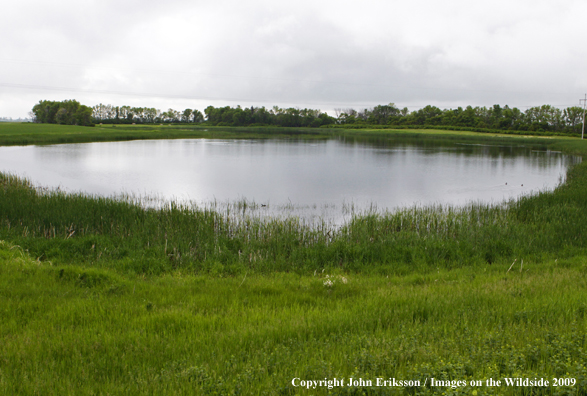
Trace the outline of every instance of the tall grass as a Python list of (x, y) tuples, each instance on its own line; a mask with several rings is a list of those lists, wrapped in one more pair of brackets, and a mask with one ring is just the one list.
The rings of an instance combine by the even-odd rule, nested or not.
[(246, 200), (222, 212), (206, 207), (169, 202), (159, 208), (146, 208), (129, 198), (125, 200), (64, 193), (60, 191), (35, 188), (26, 181), (9, 175), (0, 175), (0, 236), (27, 248), (33, 255), (41, 260), (117, 268), (134, 273), (159, 274), (179, 269), (196, 273), (218, 271), (230, 274), (283, 271), (303, 272), (325, 268), (369, 273), (390, 272), (400, 274), (415, 271), (427, 272), (438, 267), (451, 268), (482, 264), (504, 263), (525, 257), (535, 261), (568, 256), (585, 247), (584, 225), (587, 220), (587, 198), (583, 192), (587, 190), (587, 165), (579, 164), (569, 171), (566, 184), (551, 192), (543, 192), (498, 205), (473, 203), (465, 207), (437, 206), (406, 208), (395, 212), (355, 214), (350, 221), (340, 227), (325, 222), (311, 223), (297, 217), (264, 218), (246, 215)]

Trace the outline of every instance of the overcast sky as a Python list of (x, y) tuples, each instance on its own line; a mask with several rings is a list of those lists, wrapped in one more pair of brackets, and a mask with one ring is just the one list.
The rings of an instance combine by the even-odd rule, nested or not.
[(2, 4), (0, 22), (0, 116), (25, 117), (37, 101), (75, 99), (86, 105), (105, 104), (155, 107), (163, 110), (223, 106), (310, 107), (333, 113), (333, 108), (364, 108), (392, 102), (412, 110), (431, 104), (439, 107), (508, 105), (520, 107), (548, 104), (564, 107), (577, 105), (587, 90), (586, 0), (516, 0), (483, 2), (467, 0), (386, 0), (338, 1), (300, 0), (294, 2), (255, 0), (250, 1), (148, 0), (61, 0), (20, 0)]

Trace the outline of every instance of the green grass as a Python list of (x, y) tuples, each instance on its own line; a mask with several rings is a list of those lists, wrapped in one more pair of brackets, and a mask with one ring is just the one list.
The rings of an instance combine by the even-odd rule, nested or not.
[(574, 142), (570, 145), (576, 145), (579, 140), (575, 138), (557, 137), (558, 138), (531, 136), (514, 136), (506, 134), (472, 132), (466, 131), (403, 129), (369, 129), (353, 130), (321, 128), (239, 127), (220, 127), (185, 125), (107, 125), (88, 127), (48, 124), (20, 123), (5, 123), (0, 123), (0, 145), (56, 144), (153, 139), (206, 138), (282, 138), (301, 137), (305, 139), (317, 138), (322, 139), (334, 136), (343, 136), (355, 138), (377, 137), (382, 138), (396, 137), (435, 140), (449, 140), (503, 143), (519, 143), (539, 145), (548, 145), (554, 142)]
[(210, 138), (283, 138), (304, 136), (306, 138), (323, 138), (331, 134), (328, 130), (307, 128), (273, 128), (267, 127), (249, 128), (206, 127), (186, 125), (108, 125), (88, 127), (48, 124), (20, 123), (0, 123), (0, 145), (15, 145), (79, 143), (94, 142), (157, 139)]
[[(307, 391), (291, 386), (292, 379), (356, 378), (413, 379), (481, 380), (509, 377), (572, 378), (579, 382), (573, 387), (547, 389), (553, 394), (584, 394), (587, 389), (586, 349), (587, 271), (584, 257), (538, 265), (526, 262), (521, 272), (518, 265), (507, 273), (507, 265), (435, 271), (426, 275), (386, 276), (350, 275), (339, 272), (232, 277), (198, 276), (177, 271), (156, 278), (121, 275), (115, 270), (73, 266), (57, 266), (35, 261), (19, 248), (4, 242), (0, 244), (0, 332), (3, 342), (0, 363), (0, 390), (5, 394), (81, 395), (88, 394), (327, 394), (328, 388)], [(374, 388), (334, 388), (331, 394), (442, 394), (447, 388), (383, 389)], [(521, 388), (499, 389), (469, 386), (448, 391), (453, 394), (470, 394), (474, 388), (481, 394), (522, 394)], [(324, 284), (331, 277), (335, 282), (331, 287)]]
[[(144, 209), (135, 203), (42, 189), (14, 176), (0, 174), (0, 394), (37, 395), (216, 394), (220, 395), (327, 394), (552, 394), (587, 395), (587, 253), (587, 163), (571, 168), (565, 184), (556, 189), (499, 205), (472, 204), (467, 207), (413, 207), (386, 214), (362, 214), (339, 229), (323, 224), (312, 228), (294, 217), (278, 220), (240, 219), (208, 209), (171, 203), (160, 209)], [(500, 387), (332, 388), (304, 389), (290, 385), (293, 378), (307, 380), (346, 378), (416, 380), (484, 380), (508, 377), (574, 378), (575, 386), (546, 388)], [(443, 131), (433, 136), (421, 133), (354, 131), (341, 136), (348, 139), (397, 136), (448, 142), (460, 135)], [(97, 128), (58, 127), (45, 129), (25, 124), (33, 140), (46, 143)], [(587, 144), (576, 139), (525, 139), (526, 143), (579, 155), (587, 153)], [(513, 139), (471, 134), (459, 137), (476, 141)], [(217, 129), (214, 133), (248, 137), (246, 130)], [(0, 127), (0, 142), (12, 141), (8, 130)], [(135, 126), (122, 133), (148, 134)], [(13, 124), (15, 137), (21, 124)]]

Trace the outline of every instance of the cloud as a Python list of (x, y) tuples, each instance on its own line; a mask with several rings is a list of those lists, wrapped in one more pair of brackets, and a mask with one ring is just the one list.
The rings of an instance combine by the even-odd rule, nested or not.
[[(44, 2), (31, 0), (7, 4), (4, 9), (5, 21), (0, 28), (1, 45), (0, 64), (0, 116), (24, 116), (39, 99), (77, 98), (90, 105), (105, 102), (160, 107), (197, 107), (202, 109), (207, 105), (291, 105), (329, 110), (335, 107), (358, 107), (390, 102), (412, 106), (491, 105), (495, 103), (526, 106), (548, 103), (555, 105), (573, 105), (587, 89), (587, 81), (583, 72), (587, 51), (582, 43), (582, 15), (587, 14), (587, 3), (570, 0), (556, 2), (516, 0), (481, 3), (466, 1), (439, 2), (430, 0), (398, 1), (299, 1), (295, 3), (260, 1), (241, 2), (231, 1), (208, 2), (177, 0), (167, 2), (143, 1), (75, 1)], [(45, 87), (55, 87), (72, 91), (51, 91)]]

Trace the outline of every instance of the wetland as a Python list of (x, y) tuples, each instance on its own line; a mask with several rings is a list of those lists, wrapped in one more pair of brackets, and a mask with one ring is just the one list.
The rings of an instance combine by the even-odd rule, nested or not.
[[(249, 204), (238, 197), (231, 209), (192, 204), (187, 199), (165, 200), (166, 204), (146, 206), (131, 195), (110, 197), (121, 192), (114, 179), (103, 184), (111, 190), (51, 181), (50, 175), (87, 168), (87, 155), (71, 158), (63, 170), (23, 179), (23, 171), (0, 174), (0, 337), (3, 349), (0, 359), (0, 394), (148, 394), (167, 395), (422, 394), (523, 395), (527, 394), (584, 395), (587, 391), (587, 313), (587, 232), (587, 165), (580, 160), (587, 152), (587, 144), (577, 139), (505, 138), (464, 133), (345, 132), (313, 134), (302, 146), (297, 131), (278, 131), (287, 141), (265, 140), (276, 131), (105, 128), (101, 131), (66, 126), (0, 125), (0, 144), (20, 142), (57, 143), (137, 139), (139, 147), (149, 138), (203, 138), (184, 149), (190, 159), (205, 149), (217, 154), (216, 167), (229, 174), (253, 168), (268, 177), (275, 169), (255, 168), (251, 157), (228, 167), (230, 153), (267, 151), (291, 164), (281, 168), (285, 174), (296, 157), (306, 151), (318, 153), (313, 171), (334, 146), (346, 153), (339, 167), (349, 173), (361, 166), (401, 166), (399, 159), (421, 155), (429, 164), (448, 153), (460, 169), (486, 168), (496, 179), (483, 179), (498, 192), (497, 203), (475, 199), (466, 203), (438, 201), (386, 210), (356, 210), (341, 224), (307, 221), (298, 215), (248, 216)], [(292, 379), (371, 378), (380, 377), (431, 384), (430, 378), (468, 383), (461, 387), (408, 386), (393, 388), (359, 387), (304, 389), (292, 386)], [(557, 378), (573, 386), (540, 388), (470, 386), (471, 382), (490, 378)], [(158, 169), (138, 155), (132, 159), (96, 162), (97, 174), (117, 173), (120, 167)], [(554, 171), (536, 183), (511, 178), (510, 166), (520, 159), (528, 174)], [(70, 147), (56, 146), (35, 147), (13, 158), (51, 162), (40, 150), (67, 151)], [(181, 159), (183, 141), (152, 141), (152, 145)], [(254, 197), (258, 212), (277, 205), (281, 197)], [(532, 190), (531, 194), (511, 185), (514, 195), (507, 195), (503, 175)], [(169, 185), (187, 184), (197, 166)], [(395, 179), (387, 171), (380, 174), (379, 184)], [(402, 136), (406, 139), (398, 146), (388, 142)], [(409, 139), (419, 140), (424, 146), (410, 147)], [(103, 146), (84, 145), (86, 153)], [(437, 174), (430, 165), (420, 172)]]

